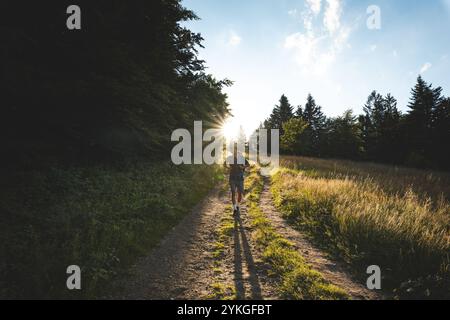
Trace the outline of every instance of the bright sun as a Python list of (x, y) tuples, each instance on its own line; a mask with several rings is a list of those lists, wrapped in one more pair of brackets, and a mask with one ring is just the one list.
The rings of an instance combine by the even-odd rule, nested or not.
[(239, 133), (240, 126), (238, 121), (234, 118), (228, 118), (222, 127), (222, 132), (224, 136), (227, 140), (232, 140), (237, 138)]

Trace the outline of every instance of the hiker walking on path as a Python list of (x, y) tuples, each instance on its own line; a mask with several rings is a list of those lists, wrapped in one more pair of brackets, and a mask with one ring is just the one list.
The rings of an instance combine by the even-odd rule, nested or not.
[(231, 190), (233, 209), (233, 214), (238, 214), (240, 211), (240, 205), (242, 201), (244, 194), (244, 178), (245, 170), (249, 167), (249, 163), (245, 157), (238, 150), (237, 143), (234, 146), (234, 151), (232, 155), (228, 157), (225, 166), (229, 171), (229, 182)]

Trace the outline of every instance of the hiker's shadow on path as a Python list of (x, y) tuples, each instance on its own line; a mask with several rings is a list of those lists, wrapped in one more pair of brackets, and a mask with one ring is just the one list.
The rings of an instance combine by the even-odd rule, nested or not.
[[(238, 300), (249, 299), (258, 300), (262, 299), (260, 283), (256, 270), (255, 263), (245, 230), (239, 213), (234, 216), (234, 279), (235, 283), (236, 297)], [(246, 293), (245, 281), (249, 282), (251, 293)], [(244, 258), (247, 266), (248, 274), (244, 274), (243, 266)]]

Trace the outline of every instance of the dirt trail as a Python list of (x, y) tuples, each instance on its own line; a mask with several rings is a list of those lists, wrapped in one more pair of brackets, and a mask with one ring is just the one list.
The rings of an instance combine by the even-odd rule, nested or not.
[(306, 235), (295, 229), (284, 220), (280, 212), (274, 207), (270, 190), (270, 183), (269, 179), (265, 179), (264, 184), (264, 189), (261, 198), (260, 205), (262, 210), (271, 221), (277, 232), (293, 243), (312, 268), (320, 272), (326, 280), (338, 286), (346, 291), (350, 295), (352, 299), (365, 300), (376, 300), (381, 298), (376, 292), (369, 290), (364, 286), (355, 280), (350, 274), (348, 269), (344, 265), (329, 258), (327, 254), (313, 245), (307, 239)]
[(129, 276), (117, 282), (114, 286), (121, 293), (111, 298), (115, 299), (148, 300), (196, 300), (203, 299), (213, 293), (212, 285), (218, 282), (223, 285), (227, 285), (234, 289), (237, 299), (274, 299), (274, 291), (254, 255), (255, 251), (251, 240), (245, 208), (242, 209), (241, 217), (235, 219), (235, 226), (231, 240), (220, 263), (222, 271), (221, 275), (215, 274), (213, 253), (217, 235), (216, 232), (230, 202), (227, 194), (216, 187), (191, 213), (182, 220), (148, 256), (140, 260), (131, 270)]
[[(217, 240), (217, 230), (229, 204), (228, 194), (217, 187), (187, 216), (180, 222), (148, 256), (142, 259), (132, 268), (128, 276), (116, 282), (113, 286), (119, 294), (107, 297), (107, 299), (156, 300), (199, 300), (210, 296), (214, 291), (213, 287), (217, 284), (232, 289), (239, 300), (251, 299), (268, 300), (278, 299), (276, 285), (268, 275), (267, 265), (261, 262), (261, 256), (251, 236), (251, 222), (244, 204), (239, 217), (234, 217), (234, 230), (226, 245), (225, 252), (218, 262), (213, 254)], [(287, 224), (273, 205), (269, 187), (269, 181), (265, 180), (264, 190), (261, 197), (260, 206), (278, 232), (293, 243), (313, 268), (322, 273), (325, 279), (347, 291), (353, 299), (380, 299), (378, 295), (355, 282), (344, 267), (328, 258), (323, 252), (313, 246), (304, 235)]]
[(119, 299), (143, 300), (169, 300), (173, 299), (180, 300), (185, 299), (194, 300), (203, 298), (209, 293), (208, 289), (214, 276), (212, 266), (212, 254), (214, 239), (214, 232), (220, 222), (220, 218), (225, 209), (226, 201), (217, 187), (187, 216), (180, 222), (148, 256), (140, 260), (130, 271), (131, 275), (121, 281), (117, 285), (122, 293)]
[(267, 267), (262, 261), (261, 257), (261, 253), (257, 250), (257, 246), (251, 235), (251, 223), (245, 203), (241, 209), (240, 214), (234, 217), (234, 228), (230, 244), (225, 252), (221, 267), (223, 273), (219, 279), (221, 283), (234, 288), (236, 300), (275, 300), (279, 299), (274, 281), (274, 279), (269, 277)]

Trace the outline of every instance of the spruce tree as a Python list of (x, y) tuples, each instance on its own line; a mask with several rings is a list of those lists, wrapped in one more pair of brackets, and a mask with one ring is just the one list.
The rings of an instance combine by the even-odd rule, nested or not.
[(277, 106), (279, 113), (280, 128), (282, 128), (282, 124), (286, 123), (287, 122), (293, 118), (293, 108), (288, 99), (285, 95), (282, 95), (279, 102), (279, 106)]
[(369, 96), (364, 108), (365, 115), (360, 117), (360, 123), (362, 138), (364, 143), (365, 159), (370, 160), (389, 162), (398, 162), (399, 158), (399, 131), (400, 113), (397, 108), (397, 101), (390, 93), (384, 97), (374, 90)]
[(321, 110), (321, 107), (317, 105), (314, 99), (311, 94), (309, 94), (307, 100), (307, 102), (304, 108), (303, 113), (303, 118), (308, 124), (310, 128), (311, 129), (316, 132), (322, 128), (324, 124), (325, 120), (325, 116), (323, 114)]
[(303, 119), (303, 110), (301, 105), (300, 104), (297, 108), (296, 113), (295, 111), (294, 117), (298, 119)]
[(271, 115), (268, 120), (266, 120), (265, 124), (266, 128), (271, 129), (279, 129), (281, 136), (284, 132), (283, 128), (283, 124), (290, 120), (294, 117), (292, 104), (291, 106), (288, 99), (283, 93), (279, 101), (279, 105), (276, 105)]
[(442, 99), (433, 111), (432, 146), (431, 145), (432, 150), (431, 154), (433, 165), (439, 168), (450, 169), (450, 102), (450, 98)]
[(405, 123), (404, 132), (407, 143), (407, 164), (417, 166), (426, 166), (430, 165), (429, 155), (433, 153), (432, 147), (433, 145), (433, 125), (435, 121), (434, 116), (439, 107), (443, 101), (441, 87), (433, 88), (431, 84), (426, 83), (420, 75), (416, 84), (412, 91), (412, 96), (408, 108), (410, 109), (405, 119)]
[(308, 126), (304, 133), (303, 137), (304, 141), (304, 148), (306, 155), (311, 156), (320, 156), (322, 148), (322, 141), (323, 131), (325, 126), (326, 118), (322, 112), (321, 107), (317, 105), (314, 99), (310, 93), (307, 98), (307, 102), (302, 112), (302, 119), (306, 122)]

